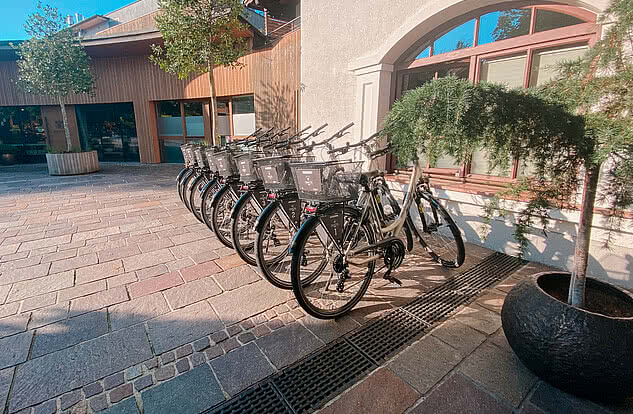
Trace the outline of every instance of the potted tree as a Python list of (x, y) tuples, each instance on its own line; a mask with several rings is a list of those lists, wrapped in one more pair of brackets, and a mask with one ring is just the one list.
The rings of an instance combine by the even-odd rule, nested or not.
[(94, 85), (94, 79), (89, 67), (89, 58), (71, 30), (66, 24), (58, 9), (40, 2), (37, 7), (37, 11), (29, 16), (24, 26), (31, 38), (16, 47), (18, 71), (17, 86), (25, 92), (33, 94), (51, 96), (60, 107), (62, 116), (66, 142), (66, 149), (54, 149), (46, 155), (50, 175), (66, 175), (90, 173), (99, 170), (97, 151), (82, 151), (79, 147), (73, 148), (64, 99), (70, 94), (90, 93)]
[(193, 74), (208, 74), (209, 80), (211, 111), (212, 116), (211, 133), (214, 144), (220, 144), (217, 131), (218, 115), (213, 70), (215, 66), (240, 66), (238, 59), (248, 51), (248, 43), (245, 35), (246, 27), (239, 22), (239, 18), (245, 10), (241, 0), (216, 0), (211, 2), (199, 0), (159, 0), (160, 13), (155, 19), (164, 43), (160, 45), (152, 45), (153, 54), (149, 58), (163, 70), (184, 79)]
[(633, 296), (622, 288), (587, 277), (587, 266), (594, 210), (599, 200), (611, 232), (617, 230), (633, 200), (633, 65), (631, 59), (633, 13), (632, 0), (616, 0), (608, 11), (617, 21), (606, 31), (604, 40), (596, 44), (583, 59), (561, 65), (559, 77), (543, 87), (529, 90), (508, 90), (503, 86), (484, 83), (473, 84), (454, 78), (438, 79), (408, 93), (393, 106), (385, 121), (384, 133), (391, 136), (401, 159), (414, 159), (419, 152), (424, 152), (432, 159), (449, 154), (461, 161), (468, 160), (474, 150), (487, 149), (490, 169), (507, 168), (510, 160), (518, 157), (533, 164), (533, 175), (518, 181), (488, 201), (485, 208), (486, 220), (505, 213), (509, 201), (516, 214), (515, 236), (522, 250), (529, 244), (529, 231), (536, 227), (546, 230), (552, 209), (580, 210), (580, 217), (576, 240), (573, 272), (542, 273), (523, 280), (507, 296), (502, 311), (503, 328), (510, 345), (525, 365), (542, 378), (566, 391), (595, 398), (620, 399), (633, 395)]

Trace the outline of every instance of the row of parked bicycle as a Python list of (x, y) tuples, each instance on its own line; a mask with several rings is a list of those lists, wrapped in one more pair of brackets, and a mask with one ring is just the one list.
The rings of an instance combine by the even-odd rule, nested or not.
[[(347, 143), (335, 149), (332, 142), (347, 135), (354, 124), (350, 124), (321, 141), (316, 140), (327, 128), (327, 123), (313, 130), (310, 126), (292, 135), (285, 129), (258, 130), (246, 139), (236, 140), (221, 147), (187, 144), (181, 147), (186, 166), (177, 177), (179, 196), (187, 208), (214, 233), (221, 243), (235, 250), (246, 263), (257, 266), (261, 274), (277, 288), (293, 290), (299, 304), (310, 315), (324, 319), (339, 317), (348, 312), (362, 299), (375, 272), (386, 269), (382, 278), (398, 284), (402, 284), (393, 274), (413, 247), (415, 237), (432, 259), (446, 267), (459, 267), (464, 261), (464, 244), (459, 230), (450, 215), (432, 194), (420, 162), (413, 165), (408, 189), (401, 207), (391, 193), (382, 171), (363, 169), (374, 160), (392, 151), (391, 145), (374, 151), (378, 134), (353, 144)], [(346, 154), (354, 155), (348, 159), (338, 159)]]

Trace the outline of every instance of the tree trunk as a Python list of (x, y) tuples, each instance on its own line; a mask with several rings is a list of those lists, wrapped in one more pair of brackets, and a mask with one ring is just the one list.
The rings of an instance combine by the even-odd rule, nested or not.
[(72, 144), (69, 130), (68, 123), (67, 115), (64, 102), (63, 101), (62, 97), (58, 97), (59, 104), (61, 109), (62, 116), (65, 135), (66, 139), (67, 149), (68, 152), (71, 152), (72, 148)]
[(597, 191), (599, 180), (600, 165), (591, 164), (586, 166), (586, 170), (584, 175), (583, 192), (580, 214), (580, 219), (575, 249), (574, 262), (574, 270), (571, 278), (568, 297), (568, 303), (573, 306), (583, 309), (585, 302), (585, 293), (586, 277), (590, 242), (591, 238), (591, 228)]
[(209, 73), (210, 95), (210, 107), (212, 124), (211, 126), (212, 144), (219, 145), (218, 135), (217, 131), (218, 125), (218, 116), (216, 94), (215, 88), (215, 84), (213, 72), (214, 65), (209, 63)]

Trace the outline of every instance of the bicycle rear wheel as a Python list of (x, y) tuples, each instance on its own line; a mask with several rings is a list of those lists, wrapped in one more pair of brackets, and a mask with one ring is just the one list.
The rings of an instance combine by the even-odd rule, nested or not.
[(247, 263), (251, 265), (256, 265), (255, 250), (256, 232), (255, 234), (254, 225), (261, 211), (261, 207), (250, 191), (245, 194), (236, 207), (237, 211), (233, 215), (231, 222), (231, 239), (236, 253)]
[(215, 182), (207, 186), (203, 191), (201, 197), (201, 216), (204, 222), (210, 230), (214, 232), (212, 221), (213, 209), (213, 203), (212, 203), (214, 196), (220, 188), (221, 184), (216, 180)]
[(465, 248), (461, 233), (451, 216), (446, 210), (432, 195), (427, 192), (423, 192), (417, 191), (415, 199), (420, 220), (417, 224), (417, 232), (420, 237), (420, 241), (423, 247), (431, 257), (435, 261), (448, 268), (457, 268), (463, 264), (465, 257)]
[(190, 194), (192, 189), (191, 184), (198, 176), (197, 173), (194, 172), (183, 180), (182, 188), (183, 202), (186, 208), (190, 211), (192, 211), (190, 205), (189, 206)]
[[(346, 263), (343, 253), (349, 247), (354, 249), (374, 243), (374, 235), (369, 225), (360, 223), (360, 210), (350, 207), (333, 206), (318, 217), (312, 217), (306, 221), (294, 239), (292, 250), (291, 273), (292, 289), (299, 304), (308, 314), (321, 319), (332, 319), (343, 315), (351, 310), (361, 299), (367, 290), (375, 268), (376, 261), (372, 260), (363, 265), (353, 265)], [(327, 230), (321, 217), (331, 217), (343, 213), (342, 235), (335, 241)], [(307, 272), (316, 272), (314, 279), (309, 283), (302, 283), (300, 276)], [(372, 256), (375, 251), (370, 250), (354, 257), (359, 258)]]

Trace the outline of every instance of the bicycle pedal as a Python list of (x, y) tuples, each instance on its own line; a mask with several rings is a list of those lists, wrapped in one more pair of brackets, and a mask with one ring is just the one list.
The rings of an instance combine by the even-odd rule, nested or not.
[(385, 274), (382, 278), (392, 283), (394, 283), (400, 286), (402, 285), (402, 282), (397, 278), (388, 274)]

